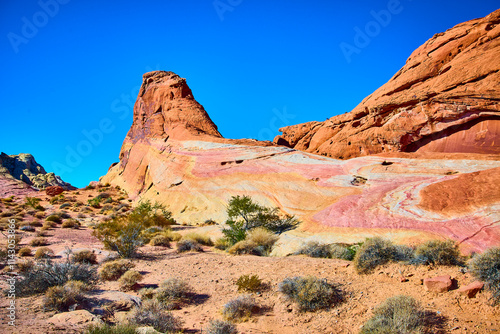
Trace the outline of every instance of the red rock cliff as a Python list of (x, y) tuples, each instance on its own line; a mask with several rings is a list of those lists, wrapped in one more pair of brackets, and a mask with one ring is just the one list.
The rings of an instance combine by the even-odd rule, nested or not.
[(433, 152), (500, 153), (500, 9), (485, 17), (462, 23), (442, 33), (437, 34), (411, 54), (404, 67), (393, 76), (388, 82), (366, 98), (350, 113), (333, 117), (324, 122), (310, 122), (279, 129), (283, 134), (276, 137), (275, 143), (301, 150), (336, 158), (348, 158), (385, 152)]

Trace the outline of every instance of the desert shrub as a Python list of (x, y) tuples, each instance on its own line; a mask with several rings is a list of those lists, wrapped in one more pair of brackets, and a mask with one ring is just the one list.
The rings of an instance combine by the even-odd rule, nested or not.
[(82, 251), (75, 252), (72, 256), (72, 262), (78, 263), (97, 264), (97, 258), (96, 254), (92, 251), (88, 250), (80, 250)]
[(40, 198), (32, 197), (26, 197), (25, 199), (25, 203), (26, 205), (31, 207), (36, 210), (44, 210), (44, 208), (38, 203), (42, 200)]
[(211, 246), (213, 246), (213, 243), (211, 239), (208, 235), (201, 234), (199, 233), (192, 232), (187, 234), (182, 237), (183, 240), (192, 240), (197, 242), (202, 245)]
[(409, 263), (413, 261), (415, 257), (415, 249), (412, 247), (405, 245), (395, 245), (394, 248), (394, 260), (400, 262), (407, 262)]
[(262, 227), (258, 227), (250, 231), (247, 236), (246, 239), (237, 243), (227, 250), (231, 254), (249, 254), (261, 256), (266, 256), (270, 254), (272, 250), (273, 245), (275, 244), (279, 237)]
[(59, 206), (59, 209), (63, 209), (66, 208), (71, 207), (71, 203), (67, 202), (64, 203)]
[(49, 235), (45, 232), (46, 231), (42, 229), (34, 235), (36, 235), (36, 237), (46, 237)]
[(157, 226), (153, 226), (151, 227), (145, 228), (141, 233), (141, 238), (143, 239), (144, 243), (149, 243), (151, 239), (155, 236), (160, 234), (163, 230), (163, 229)]
[(35, 262), (31, 260), (26, 260), (28, 261), (20, 261), (17, 263), (17, 267), (19, 271), (20, 274), (24, 274), (32, 270), (35, 265)]
[(453, 240), (439, 241), (441, 240), (431, 240), (420, 245), (416, 248), (415, 253), (415, 257), (413, 263), (419, 264), (436, 265), (458, 265), (462, 264), (460, 253), (458, 246)]
[(236, 282), (236, 284), (238, 287), (238, 291), (255, 292), (260, 291), (263, 287), (264, 285), (262, 281), (259, 277), (258, 275), (251, 275), (253, 276), (245, 275), (241, 275)]
[(300, 222), (293, 216), (280, 214), (278, 208), (267, 208), (256, 203), (248, 196), (234, 196), (228, 201), (227, 214), (229, 218), (226, 222), (228, 228), (224, 228), (222, 231), (227, 241), (232, 245), (245, 239), (248, 231), (258, 227), (262, 227), (274, 233), (279, 234), (297, 227)]
[(117, 280), (126, 272), (136, 266), (130, 261), (121, 259), (108, 262), (104, 263), (102, 267), (99, 270), (99, 275), (101, 279), (110, 281)]
[(84, 334), (136, 334), (137, 325), (133, 324), (118, 324), (114, 326), (107, 324), (92, 324), (84, 330)]
[(169, 312), (167, 312), (157, 300), (145, 300), (140, 307), (137, 307), (132, 310), (129, 316), (130, 322), (140, 325), (149, 326), (162, 333), (176, 333), (180, 331), (183, 323), (179, 318), (174, 316)]
[(27, 247), (22, 247), (23, 248), (19, 249), (18, 254), (20, 257), (32, 256), (31, 249)]
[(104, 205), (100, 211), (100, 214), (105, 214), (109, 213), (114, 212), (114, 208), (113, 205), (109, 204), (105, 204), (107, 205)]
[(232, 246), (226, 238), (219, 238), (214, 241), (214, 246), (216, 249), (225, 250)]
[(63, 222), (61, 226), (63, 228), (69, 228), (78, 229), (80, 227), (80, 223), (75, 219), (68, 219)]
[(183, 252), (192, 251), (203, 252), (203, 248), (202, 247), (198, 242), (191, 240), (187, 239), (189, 240), (182, 240), (178, 242), (177, 243), (176, 247), (178, 252)]
[(110, 194), (106, 192), (101, 192), (97, 197), (101, 199), (106, 199), (111, 198), (111, 194)]
[(17, 293), (19, 296), (36, 294), (45, 292), (50, 287), (63, 285), (69, 281), (73, 280), (85, 282), (91, 286), (97, 281), (97, 276), (95, 267), (84, 264), (78, 264), (67, 262), (57, 263), (49, 261), (43, 261), (35, 264), (23, 273), (24, 278), (19, 279), (16, 284)]
[(69, 307), (83, 300), (83, 289), (77, 284), (69, 283), (73, 281), (69, 281), (63, 286), (53, 286), (48, 288), (45, 294), (43, 301), (44, 308), (49, 310), (64, 311), (68, 311)]
[(328, 308), (342, 300), (340, 292), (334, 285), (330, 284), (325, 280), (309, 276), (311, 277), (301, 277), (287, 278), (279, 284), (279, 291), (285, 295), (289, 299), (298, 304), (300, 311), (314, 311), (320, 309), (324, 309)]
[(188, 303), (191, 299), (193, 295), (193, 291), (189, 284), (183, 280), (176, 278), (169, 278), (162, 282), (159, 287), (156, 291), (155, 295), (155, 299), (160, 302), (163, 307), (167, 309), (172, 309), (179, 308), (183, 304)]
[(331, 244), (330, 246), (330, 250), (331, 258), (341, 259), (344, 260), (351, 261), (354, 259), (356, 252), (353, 248), (352, 246), (348, 246), (340, 244)]
[(36, 260), (37, 259), (49, 258), (55, 255), (54, 254), (54, 253), (50, 248), (46, 247), (41, 247), (37, 249), (34, 256)]
[(63, 194), (58, 194), (60, 195), (57, 195), (51, 198), (49, 202), (51, 203), (49, 204), (54, 204), (63, 203), (65, 200), (65, 198)]
[(39, 211), (35, 213), (34, 216), (35, 217), (39, 219), (44, 219), (46, 215), (44, 214), (46, 213), (42, 212)]
[(88, 205), (94, 208), (99, 208), (101, 207), (100, 202), (101, 202), (101, 198), (97, 197), (90, 199), (87, 201)]
[(391, 241), (378, 237), (370, 238), (365, 241), (356, 254), (354, 261), (354, 266), (358, 273), (365, 274), (369, 273), (374, 270), (378, 266), (384, 264), (394, 259), (394, 246)]
[(129, 220), (128, 217), (118, 217), (108, 221), (98, 224), (93, 231), (93, 235), (103, 242), (106, 249), (116, 251), (122, 258), (131, 258), (135, 256), (138, 248), (143, 245), (143, 240), (141, 236), (141, 233), (143, 229), (141, 222)]
[(48, 245), (49, 243), (47, 239), (42, 237), (37, 237), (33, 239), (32, 239), (30, 243), (31, 246), (35, 247)]
[(252, 296), (248, 295), (243, 295), (231, 300), (224, 305), (222, 312), (224, 319), (231, 321), (247, 321), (250, 317), (258, 308), (255, 300)]
[(172, 213), (167, 210), (165, 206), (161, 204), (156, 202), (152, 203), (148, 200), (143, 200), (134, 208), (130, 214), (130, 218), (133, 220), (138, 220), (142, 221), (145, 228), (153, 226), (168, 227), (176, 222), (172, 217)]
[(82, 219), (88, 217), (83, 213), (78, 213), (77, 216), (77, 218)]
[(413, 297), (402, 295), (397, 296), (386, 299), (383, 303), (376, 307), (373, 312), (373, 317), (364, 324), (361, 330), (361, 334), (375, 334), (382, 333), (393, 334), (406, 333), (411, 334), (424, 333), (424, 324), (425, 315), (424, 311), (418, 302)]
[(60, 223), (62, 222), (62, 220), (60, 216), (55, 214), (51, 214), (53, 215), (49, 215), (45, 220), (49, 222)]
[(67, 219), (71, 218), (71, 216), (68, 212), (64, 211), (61, 211), (53, 213), (57, 215), (62, 219)]
[(486, 250), (483, 254), (477, 255), (470, 261), (469, 266), (471, 272), (473, 276), (486, 283), (486, 287), (492, 292), (492, 300), (495, 305), (500, 303), (500, 247), (497, 247)]
[(221, 320), (212, 320), (206, 329), (206, 333), (209, 334), (237, 334), (237, 330), (235, 325), (229, 322)]
[(143, 276), (138, 272), (134, 270), (129, 270), (123, 274), (119, 279), (118, 281), (120, 285), (120, 289), (124, 290), (125, 291), (132, 290), (137, 283), (142, 280)]
[(43, 226), (43, 223), (37, 220), (33, 220), (30, 224), (32, 225), (30, 226), (39, 227)]
[(159, 234), (152, 238), (149, 243), (151, 246), (155, 246), (170, 247), (170, 242), (169, 238), (164, 235)]
[(301, 254), (316, 258), (330, 258), (331, 256), (331, 252), (330, 245), (326, 244), (322, 244), (318, 242), (314, 241), (309, 241), (296, 252), (295, 251), (296, 256)]
[(151, 299), (152, 299), (155, 297), (156, 293), (156, 289), (152, 288), (143, 288), (139, 290), (138, 293), (142, 300)]

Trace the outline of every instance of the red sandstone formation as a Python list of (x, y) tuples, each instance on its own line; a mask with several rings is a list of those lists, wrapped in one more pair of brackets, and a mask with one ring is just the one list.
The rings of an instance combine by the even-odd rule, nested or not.
[(393, 76), (388, 82), (366, 98), (349, 113), (333, 117), (323, 122), (312, 122), (285, 127), (279, 130), (284, 133), (275, 138), (275, 143), (301, 150), (326, 156), (343, 159), (386, 152), (433, 152), (500, 153), (500, 9), (483, 18), (472, 20), (458, 25), (442, 33), (437, 34), (411, 54), (404, 67)]
[(50, 186), (45, 189), (46, 194), (50, 196), (55, 196), (60, 194), (64, 192), (64, 188), (63, 188), (60, 186)]

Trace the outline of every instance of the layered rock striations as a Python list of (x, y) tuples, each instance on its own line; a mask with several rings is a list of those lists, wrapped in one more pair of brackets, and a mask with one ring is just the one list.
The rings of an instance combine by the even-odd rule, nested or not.
[[(119, 162), (111, 166), (107, 174), (99, 182), (118, 185), (138, 200), (145, 198), (165, 203), (179, 223), (200, 224), (211, 218), (221, 224), (226, 218), (226, 202), (234, 195), (249, 195), (264, 206), (276, 206), (285, 212), (297, 215), (303, 222), (298, 230), (283, 234), (276, 254), (284, 254), (294, 251), (306, 239), (327, 242), (357, 242), (374, 235), (388, 235), (396, 241), (415, 242), (431, 238), (452, 238), (461, 242), (465, 249), (482, 250), (500, 242), (500, 216), (498, 192), (493, 189), (470, 191), (470, 197), (477, 197), (471, 206), (445, 210), (432, 204), (445, 190), (453, 194), (453, 184), (465, 180), (470, 183), (499, 173), (500, 162), (496, 158), (468, 160), (390, 158), (378, 156), (362, 157), (343, 161), (253, 140), (232, 140), (223, 138), (201, 105), (196, 102), (185, 81), (173, 73), (158, 71), (144, 74), (142, 86), (135, 105), (133, 124), (122, 146)], [(449, 202), (441, 201), (441, 206), (450, 206)], [(483, 188), (496, 186), (481, 184)], [(486, 199), (489, 195), (497, 197)]]
[(304, 151), (342, 159), (387, 152), (451, 152), (500, 154), (500, 9), (485, 17), (462, 23), (442, 33), (437, 34), (413, 52), (402, 69), (397, 72), (388, 82), (366, 98), (349, 113), (333, 117), (323, 122), (312, 122), (285, 127), (279, 130), (283, 133), (275, 138), (275, 143)]

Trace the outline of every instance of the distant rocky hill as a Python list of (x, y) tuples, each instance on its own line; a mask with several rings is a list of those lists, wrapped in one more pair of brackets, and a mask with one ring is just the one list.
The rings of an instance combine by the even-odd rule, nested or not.
[(300, 150), (330, 157), (344, 159), (386, 152), (431, 152), (500, 153), (500, 9), (485, 17), (462, 23), (442, 33), (437, 34), (413, 52), (404, 65), (388, 82), (366, 98), (349, 113), (333, 117), (323, 122), (311, 122), (285, 127), (279, 130), (283, 133), (275, 138), (275, 143)]
[(0, 155), (0, 197), (4, 197), (8, 195), (19, 195), (28, 194), (44, 189), (49, 186), (60, 186), (67, 190), (77, 189), (70, 184), (64, 181), (53, 173), (47, 173), (43, 167), (37, 163), (33, 156), (29, 154), (8, 155), (2, 152)]

